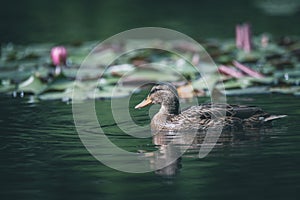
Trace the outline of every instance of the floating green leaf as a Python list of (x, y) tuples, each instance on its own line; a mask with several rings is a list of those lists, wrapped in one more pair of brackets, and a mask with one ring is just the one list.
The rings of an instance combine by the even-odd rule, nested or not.
[(74, 84), (74, 81), (69, 79), (62, 74), (59, 76), (54, 78), (54, 80), (48, 84), (48, 85), (44, 90), (43, 92), (52, 91), (61, 91), (65, 90), (69, 88), (72, 88)]
[(18, 91), (21, 91), (27, 93), (39, 94), (40, 93), (47, 87), (46, 84), (42, 83), (42, 82), (38, 76), (33, 75), (29, 77), (29, 78), (18, 85)]
[(97, 89), (93, 91), (88, 92), (87, 97), (87, 98), (92, 99), (102, 99), (115, 98), (119, 98), (129, 96), (133, 90), (133, 88), (129, 87), (120, 87), (114, 86), (116, 87), (111, 87), (107, 86), (102, 89)]
[(9, 92), (15, 90), (13, 89), (17, 89), (16, 88), (15, 84), (13, 84), (8, 80), (2, 80), (0, 84), (0, 92), (3, 93)]
[[(292, 44), (286, 45), (279, 44), (275, 39), (269, 40), (267, 46), (261, 46), (261, 35), (253, 39), (253, 51), (245, 52), (236, 48), (234, 39), (222, 40), (215, 39), (203, 41), (201, 43), (210, 54), (217, 65), (206, 63), (206, 59), (197, 54), (193, 45), (183, 41), (175, 41), (171, 43), (159, 40), (125, 40), (121, 43), (108, 44), (103, 48), (95, 47), (98, 42), (84, 42), (79, 45), (66, 45), (69, 54), (67, 65), (62, 69), (63, 75), (53, 78), (51, 73), (53, 69), (49, 53), (54, 44), (39, 44), (25, 46), (9, 44), (1, 46), (0, 70), (0, 93), (15, 91), (34, 94), (34, 98), (38, 98), (42, 100), (69, 100), (74, 98), (82, 100), (94, 98), (115, 98), (130, 95), (135, 88), (128, 85), (136, 86), (148, 81), (153, 82), (163, 81), (176, 82), (185, 82), (189, 79), (194, 89), (201, 91), (214, 88), (219, 89), (226, 87), (226, 95), (254, 94), (272, 92), (299, 95), (300, 73), (300, 44), (299, 39), (294, 39)], [(238, 60), (250, 68), (263, 74), (264, 78), (253, 78), (246, 75), (241, 78), (231, 78), (227, 76), (219, 75), (216, 67), (223, 63), (231, 65), (233, 60)], [(161, 50), (146, 49), (128, 52), (119, 57), (120, 50), (137, 49), (146, 45), (161, 49), (165, 48), (176, 50), (180, 55)], [(185, 60), (186, 58), (194, 60), (202, 74), (198, 70)], [(72, 94), (75, 87), (76, 94)], [(90, 59), (85, 60), (86, 56)]]
[(278, 93), (289, 94), (298, 94), (296, 93), (300, 92), (300, 86), (294, 86), (290, 87), (276, 87), (270, 88), (270, 92)]
[(179, 75), (174, 73), (174, 71), (172, 74), (172, 71), (168, 73), (164, 71), (146, 70), (137, 70), (129, 74), (122, 78), (120, 82), (123, 84), (129, 84), (133, 85), (137, 83), (149, 81), (155, 82), (162, 81), (177, 81), (181, 79), (182, 77)]
[(233, 89), (229, 90), (221, 91), (224, 95), (230, 95), (228, 96), (234, 95), (238, 95), (255, 94), (266, 94), (270, 93), (269, 89), (270, 88), (265, 86), (261, 86), (259, 87), (252, 87), (240, 89)]

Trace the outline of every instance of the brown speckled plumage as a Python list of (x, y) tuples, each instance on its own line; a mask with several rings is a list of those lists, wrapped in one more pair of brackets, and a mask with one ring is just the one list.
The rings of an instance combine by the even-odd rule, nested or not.
[(146, 99), (134, 108), (141, 108), (151, 104), (160, 104), (161, 106), (159, 112), (155, 115), (151, 121), (151, 128), (152, 132), (165, 131), (200, 131), (204, 131), (208, 128), (221, 128), (228, 131), (239, 131), (248, 128), (259, 128), (275, 119), (285, 117), (285, 115), (271, 115), (265, 112), (260, 108), (252, 106), (221, 104), (204, 104), (197, 106), (193, 106), (180, 112), (178, 96), (176, 89), (171, 84), (161, 84), (153, 87)]

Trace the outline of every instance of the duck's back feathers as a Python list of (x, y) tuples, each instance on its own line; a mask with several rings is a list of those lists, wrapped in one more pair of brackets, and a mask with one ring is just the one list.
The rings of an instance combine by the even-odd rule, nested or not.
[(169, 116), (169, 123), (173, 124), (173, 127), (177, 127), (177, 129), (183, 129), (185, 130), (190, 129), (194, 130), (195, 129), (204, 130), (210, 127), (217, 127), (222, 126), (224, 130), (242, 130), (248, 128), (258, 128), (266, 124), (267, 124), (273, 120), (282, 118), (287, 115), (271, 115), (268, 113), (263, 111), (261, 108), (253, 106), (238, 105), (220, 104), (203, 104), (199, 106), (193, 106), (183, 110), (179, 115)]

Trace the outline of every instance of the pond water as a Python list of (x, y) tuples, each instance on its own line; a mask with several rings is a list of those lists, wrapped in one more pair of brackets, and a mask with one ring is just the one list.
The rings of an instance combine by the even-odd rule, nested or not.
[[(72, 113), (72, 105), (58, 101), (47, 101), (31, 103), (28, 98), (13, 98), (9, 96), (0, 96), (0, 103), (1, 110), (0, 121), (1, 132), (0, 137), (0, 154), (1, 166), (0, 193), (1, 199), (123, 199), (151, 199), (155, 198), (192, 199), (299, 199), (299, 159), (300, 148), (299, 98), (294, 96), (272, 94), (270, 95), (244, 96), (227, 98), (230, 103), (257, 105), (272, 113), (287, 114), (288, 117), (275, 122), (273, 129), (248, 137), (239, 137), (216, 146), (210, 154), (203, 159), (198, 159), (198, 151), (189, 151), (183, 155), (176, 165), (176, 169), (171, 175), (167, 172), (161, 171), (138, 174), (119, 172), (104, 165), (98, 161), (89, 153), (81, 142), (75, 128)], [(112, 116), (109, 114), (110, 100), (96, 100), (97, 115), (103, 120), (101, 124), (112, 142), (133, 152), (145, 151), (149, 152), (158, 147), (153, 144), (152, 138), (139, 139), (126, 136), (113, 122)], [(146, 110), (143, 115), (131, 109), (131, 113), (138, 124), (149, 123)], [(131, 98), (129, 107), (132, 107), (144, 97), (146, 93), (141, 93)], [(200, 102), (208, 99), (199, 99)]]
[[(233, 97), (228, 98), (229, 103), (257, 105), (272, 113), (289, 115), (288, 117), (275, 122), (273, 128), (250, 134), (240, 134), (220, 141), (206, 158), (200, 159), (198, 149), (190, 149), (172, 166), (163, 170), (137, 174), (121, 172), (110, 168), (100, 162), (91, 155), (81, 141), (75, 127), (72, 112), (72, 105), (59, 101), (46, 101), (36, 102), (26, 96), (23, 98), (0, 95), (0, 187), (0, 199), (112, 199), (187, 199), (299, 199), (300, 179), (299, 167), (300, 139), (300, 129), (299, 118), (300, 114), (299, 97), (287, 95), (270, 94)], [(209, 38), (233, 38), (235, 24), (243, 22), (250, 22), (256, 35), (267, 31), (276, 37), (284, 35), (300, 35), (299, 16), (300, 0), (251, 0), (239, 1), (233, 0), (221, 1), (205, 0), (196, 2), (167, 0), (163, 1), (106, 1), (41, 1), (33, 0), (19, 1), (4, 1), (0, 7), (0, 19), (1, 45), (11, 42), (19, 44), (46, 43), (50, 42), (61, 43), (76, 43), (81, 41), (102, 40), (123, 31), (134, 28), (148, 26), (164, 27), (179, 31), (196, 39)], [(111, 102), (107, 100), (96, 100), (97, 115), (106, 134), (112, 142), (125, 149), (143, 155), (151, 155), (152, 151), (162, 148), (161, 142), (170, 138), (134, 138), (123, 133), (114, 121), (110, 108)], [(131, 97), (129, 107), (119, 108), (120, 113), (129, 109), (135, 123), (142, 125), (149, 123), (148, 110), (137, 111), (132, 108), (146, 96), (145, 92)], [(124, 119), (123, 125), (130, 127), (130, 123)], [(129, 99), (117, 99), (116, 103)], [(200, 98), (200, 102), (209, 100)], [(94, 129), (87, 124), (88, 129)]]
[(299, 20), (300, 14), (299, 10), (300, 0), (246, 0), (240, 1), (234, 0), (218, 1), (220, 0), (182, 1), (167, 0), (161, 1), (156, 0), (148, 1), (133, 0), (127, 1), (112, 0), (106, 1), (93, 0), (61, 1), (56, 0), (46, 1), (31, 0), (23, 1), (10, 0), (12, 1), (2, 1), (0, 8), (0, 22), (1, 42), (5, 43), (10, 42), (22, 44), (41, 42), (73, 42), (95, 40), (102, 40), (129, 29), (149, 26), (169, 28), (181, 32), (190, 36), (197, 40), (204, 38), (234, 38), (234, 28), (236, 24), (244, 22), (251, 22), (255, 35), (267, 32), (277, 37), (289, 35), (300, 35)]

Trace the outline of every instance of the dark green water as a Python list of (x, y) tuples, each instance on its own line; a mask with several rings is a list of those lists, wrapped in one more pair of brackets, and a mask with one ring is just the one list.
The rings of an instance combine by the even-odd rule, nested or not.
[[(215, 199), (299, 199), (300, 182), (299, 163), (300, 148), (299, 97), (278, 95), (262, 95), (247, 97), (230, 97), (228, 102), (262, 106), (265, 110), (275, 113), (288, 115), (288, 117), (276, 122), (273, 129), (258, 134), (254, 137), (240, 137), (217, 146), (205, 159), (199, 159), (197, 151), (192, 150), (184, 155), (178, 165), (178, 173), (171, 177), (161, 176), (162, 172), (151, 172), (143, 174), (131, 174), (114, 170), (100, 163), (87, 151), (81, 142), (74, 126), (71, 105), (57, 101), (48, 101), (31, 103), (27, 97), (22, 99), (5, 96), (0, 96), (0, 199), (122, 199)], [(251, 23), (255, 34), (268, 32), (277, 37), (284, 35), (300, 35), (299, 12), (280, 15), (270, 15), (258, 7), (256, 0), (226, 0), (176, 1), (172, 0), (160, 1), (141, 1), (137, 0), (121, 1), (114, 0), (108, 1), (91, 0), (87, 1), (40, 1), (36, 0), (20, 1), (11, 0), (0, 3), (0, 20), (1, 44), (9, 42), (25, 44), (40, 42), (54, 42), (59, 43), (105, 39), (122, 31), (138, 27), (151, 26), (165, 27), (179, 31), (196, 39), (213, 37), (224, 38), (234, 37), (234, 28), (236, 24), (246, 21)], [(109, 111), (110, 101), (96, 101), (97, 113), (111, 141), (135, 153), (140, 150), (151, 151), (156, 148), (151, 138), (139, 139), (125, 136), (114, 123)], [(131, 109), (132, 115), (137, 124), (149, 122), (146, 116)], [(132, 98), (131, 108), (142, 99), (145, 95)], [(298, 0), (287, 0), (287, 5)]]
[[(179, 165), (178, 173), (171, 177), (162, 176), (154, 172), (142, 174), (133, 174), (116, 171), (102, 164), (90, 155), (81, 142), (75, 129), (72, 114), (72, 105), (56, 101), (29, 103), (27, 98), (20, 99), (4, 96), (0, 96), (0, 105), (1, 109), (0, 122), (1, 131), (0, 138), (0, 167), (0, 199), (7, 199), (154, 199), (260, 199), (299, 199), (300, 180), (299, 165), (300, 143), (299, 106), (299, 98), (293, 96), (273, 95), (275, 94), (249, 97), (229, 97), (229, 103), (240, 103), (260, 106), (274, 113), (283, 113), (289, 115), (288, 117), (276, 122), (273, 129), (252, 138), (243, 138), (217, 146), (205, 159), (198, 159), (198, 151), (191, 151), (183, 155)], [(132, 151), (144, 150), (148, 151), (154, 148), (151, 138), (139, 139), (124, 136), (112, 121), (111, 116), (106, 113), (110, 106), (110, 101), (96, 101), (96, 107), (108, 134), (111, 140), (119, 145)], [(146, 118), (135, 113), (131, 113), (139, 123), (147, 122)], [(142, 95), (138, 95), (130, 101), (131, 107), (142, 99)]]
[[(188, 35), (195, 39), (208, 38), (233, 38), (235, 33), (235, 25), (244, 22), (250, 22), (253, 26), (253, 30), (255, 34), (260, 34), (266, 32), (270, 33), (276, 37), (288, 35), (300, 35), (299, 20), (300, 15), (299, 8), (299, 0), (228, 0), (224, 1), (214, 0), (201, 0), (197, 1), (189, 0), (182, 1), (170, 0), (166, 0), (162, 1), (156, 0), (149, 1), (145, 0), (131, 0), (127, 1), (111, 0), (104, 1), (102, 0), (75, 0), (77, 1), (66, 0), (62, 1), (58, 0), (45, 1), (33, 0), (21, 1), (12, 0), (1, 2), (0, 11), (0, 28), (1, 36), (0, 41), (5, 43), (9, 42), (25, 44), (40, 42), (54, 42), (58, 43), (67, 42), (73, 42), (93, 40), (102, 40), (121, 32), (129, 29), (148, 26), (170, 28)], [(260, 7), (262, 2), (268, 2), (272, 4), (264, 10)], [(273, 14), (267, 13), (273, 10)], [(297, 12), (292, 12), (294, 8)]]

